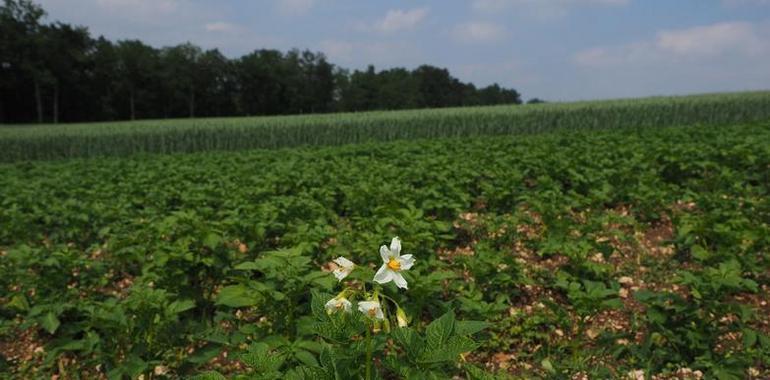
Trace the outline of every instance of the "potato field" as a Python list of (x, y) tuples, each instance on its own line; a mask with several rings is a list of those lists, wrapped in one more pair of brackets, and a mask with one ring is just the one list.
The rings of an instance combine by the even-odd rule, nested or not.
[(282, 117), (0, 127), (0, 378), (37, 379), (530, 379), (770, 379), (770, 93), (750, 93), (600, 102)]

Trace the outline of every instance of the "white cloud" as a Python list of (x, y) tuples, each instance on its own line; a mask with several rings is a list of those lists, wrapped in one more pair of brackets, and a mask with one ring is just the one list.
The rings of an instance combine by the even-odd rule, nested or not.
[(497, 24), (486, 22), (470, 22), (458, 25), (454, 29), (453, 33), (456, 40), (465, 43), (488, 43), (500, 40), (505, 36), (505, 28)]
[(243, 29), (236, 24), (220, 21), (208, 23), (204, 25), (205, 30), (209, 32), (222, 33), (235, 33)]
[(770, 5), (770, 0), (722, 0), (722, 4), (729, 7), (746, 6), (754, 5), (755, 6), (761, 6)]
[(200, 45), (203, 49), (218, 48), (227, 55), (236, 56), (261, 48), (277, 48), (286, 49), (292, 47), (288, 42), (272, 35), (261, 34), (244, 25), (232, 22), (229, 8), (222, 3), (182, 0), (37, 0), (49, 14), (49, 20), (59, 20), (69, 23), (87, 26), (94, 36), (103, 35), (111, 40), (139, 39), (150, 45), (158, 47), (174, 45), (188, 41)]
[(355, 41), (331, 39), (326, 39), (317, 44), (320, 50), (334, 63), (349, 69), (362, 69), (371, 63), (379, 69), (394, 67), (410, 67), (429, 62), (429, 57), (426, 56), (425, 51), (411, 41), (402, 40), (394, 41)]
[(400, 31), (409, 30), (414, 28), (425, 19), (428, 13), (428, 8), (417, 8), (407, 11), (398, 9), (394, 10), (389, 10), (383, 18), (375, 23), (373, 29), (383, 33), (392, 33)]
[(486, 12), (495, 12), (510, 8), (530, 7), (548, 11), (563, 11), (570, 7), (589, 6), (621, 6), (628, 5), (631, 0), (473, 0), (470, 5), (474, 10)]
[(756, 54), (768, 47), (768, 42), (758, 35), (759, 31), (753, 24), (746, 22), (726, 22), (711, 25), (691, 28), (683, 30), (663, 31), (658, 34), (656, 45), (661, 50), (680, 55), (717, 55), (725, 53)]
[(770, 88), (770, 71), (766, 70), (766, 62), (770, 61), (770, 24), (740, 22), (725, 22), (677, 30), (659, 31), (654, 38), (616, 46), (600, 46), (580, 51), (571, 58), (577, 70), (574, 78), (583, 82), (578, 91), (590, 92), (595, 96), (634, 96), (658, 94), (677, 94), (699, 92), (754, 90)]
[(594, 67), (644, 63), (651, 64), (674, 61), (711, 59), (718, 58), (735, 60), (740, 59), (755, 59), (764, 55), (770, 55), (770, 30), (762, 26), (746, 22), (726, 22), (709, 25), (677, 30), (667, 30), (658, 32), (655, 40), (636, 42), (620, 46), (596, 47), (576, 53), (573, 60), (580, 65)]
[[(218, 17), (216, 10), (210, 9), (204, 4), (182, 0), (34, 0), (48, 12), (50, 21), (59, 20), (65, 22), (88, 26), (94, 34), (102, 34), (110, 38), (137, 38), (146, 39), (152, 43), (160, 41), (165, 44), (172, 42), (165, 38), (172, 34), (179, 36), (190, 29), (198, 28), (205, 23), (205, 19), (211, 17)], [(185, 42), (189, 38), (180, 38), (179, 42)]]
[(308, 12), (315, 4), (317, 0), (277, 0), (277, 5), (278, 9), (281, 13), (290, 14), (302, 14)]
[(520, 91), (519, 86), (526, 84), (530, 85), (539, 81), (538, 76), (531, 70), (526, 69), (518, 60), (512, 58), (510, 59), (504, 59), (498, 62), (492, 62), (480, 61), (472, 63), (449, 65), (450, 71), (455, 75), (464, 80), (469, 80), (481, 87), (495, 83), (501, 84), (505, 86), (511, 86)]
[(354, 50), (354, 46), (351, 42), (336, 40), (323, 40), (319, 45), (322, 52), (331, 60), (336, 62), (349, 61), (352, 56)]
[(150, 13), (155, 13), (168, 14), (177, 11), (179, 7), (179, 1), (175, 0), (96, 0), (96, 5), (110, 11), (115, 12)]

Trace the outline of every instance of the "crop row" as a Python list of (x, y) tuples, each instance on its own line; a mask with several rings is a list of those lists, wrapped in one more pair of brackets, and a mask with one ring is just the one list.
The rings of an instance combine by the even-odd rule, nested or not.
[(538, 105), (455, 108), (427, 110), (244, 118), (155, 120), (151, 121), (33, 126), (7, 126), (0, 129), (0, 162), (12, 162), (22, 160), (47, 160), (76, 157), (125, 156), (140, 153), (166, 153), (332, 145), (405, 139), (525, 134), (558, 130), (579, 130), (657, 127), (698, 124), (703, 126), (768, 120), (770, 116), (770, 93), (765, 92), (725, 94)]

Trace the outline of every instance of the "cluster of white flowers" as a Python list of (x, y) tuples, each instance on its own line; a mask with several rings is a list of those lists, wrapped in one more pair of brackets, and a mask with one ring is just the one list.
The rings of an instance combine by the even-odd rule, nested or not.
[[(397, 287), (408, 290), (408, 284), (401, 272), (410, 269), (414, 264), (415, 260), (411, 254), (401, 255), (401, 240), (397, 237), (393, 237), (390, 246), (382, 245), (379, 250), (383, 263), (374, 276), (373, 281), (383, 285), (393, 281)], [(375, 320), (384, 320), (385, 318), (379, 299), (376, 295), (365, 301), (358, 302), (358, 310), (362, 313)], [(329, 314), (340, 311), (348, 313), (352, 311), (352, 303), (345, 297), (346, 291), (344, 291), (337, 296), (328, 301), (324, 306)], [(338, 267), (332, 272), (339, 282), (346, 278), (356, 267), (355, 263), (344, 257), (339, 257), (333, 260)], [(399, 326), (406, 326), (407, 322), (406, 314), (401, 309), (397, 307), (396, 318)]]

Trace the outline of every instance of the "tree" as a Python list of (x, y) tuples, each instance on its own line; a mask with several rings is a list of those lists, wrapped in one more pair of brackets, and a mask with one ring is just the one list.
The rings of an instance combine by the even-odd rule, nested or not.
[[(45, 14), (42, 8), (28, 0), (4, 0), (4, 4), (0, 9), (0, 52), (3, 58), (2, 66), (3, 70), (3, 87), (7, 89), (31, 84), (33, 89), (37, 121), (42, 123), (43, 117), (41, 83), (48, 75), (42, 63), (42, 37), (40, 21)], [(25, 77), (19, 82), (12, 79), (15, 74)]]
[(510, 104), (521, 104), (520, 94), (514, 90), (510, 90), (501, 87), (496, 83), (479, 90), (480, 102), (485, 105)]
[(298, 88), (304, 88), (301, 104), (299, 106), (300, 113), (305, 112), (315, 113), (318, 112), (329, 112), (332, 108), (335, 82), (333, 70), (334, 66), (326, 61), (325, 56), (320, 53), (316, 54), (305, 49), (299, 56), (298, 62), (301, 75), (298, 79)]
[(394, 68), (392, 69), (383, 71), (379, 73), (379, 108), (386, 109), (407, 109), (418, 108), (420, 104), (424, 102), (420, 91), (419, 82), (411, 72), (403, 68)]
[(283, 101), (283, 91), (281, 81), (281, 66), (283, 62), (283, 55), (277, 50), (258, 50), (242, 57), (236, 62), (236, 74), (240, 89), (239, 102), (244, 113), (248, 115), (275, 114), (280, 110), (280, 105)]
[(115, 49), (117, 58), (116, 73), (119, 87), (127, 94), (129, 109), (130, 120), (136, 120), (136, 105), (138, 97), (144, 95), (147, 91), (154, 76), (157, 75), (158, 63), (158, 54), (156, 50), (137, 40), (127, 40), (123, 41), (119, 41)]
[(52, 118), (54, 123), (58, 123), (60, 118), (60, 105), (62, 86), (71, 86), (64, 90), (70, 93), (76, 92), (80, 77), (84, 77), (86, 61), (92, 45), (88, 31), (84, 28), (74, 28), (66, 24), (57, 23), (42, 27), (42, 48), (46, 53), (42, 61), (46, 75), (46, 83), (52, 87)]
[(59, 22), (43, 24), (44, 10), (29, 0), (0, 0), (0, 122), (44, 122), (50, 116), (50, 121), (87, 121), (146, 118), (153, 117), (178, 117), (289, 114), (494, 104), (520, 104), (519, 92), (495, 84), (479, 89), (452, 76), (447, 69), (426, 65), (414, 69), (394, 68), (378, 71), (371, 65), (363, 70), (349, 71), (331, 64), (322, 53), (295, 49), (285, 52), (261, 49), (231, 60), (216, 49), (205, 51), (190, 42), (159, 49), (137, 40), (125, 40), (114, 43), (102, 37), (92, 38), (87, 29)]
[(378, 76), (373, 65), (369, 65), (366, 71), (355, 70), (350, 77), (346, 87), (341, 91), (343, 108), (346, 111), (363, 111), (377, 109), (379, 106)]
[(224, 116), (237, 114), (237, 110), (235, 106), (236, 88), (237, 88), (232, 63), (220, 52), (216, 49), (205, 51), (199, 58), (195, 87), (198, 94), (198, 114), (202, 116)]
[(103, 37), (101, 37), (93, 42), (93, 48), (88, 60), (89, 72), (89, 80), (90, 84), (86, 98), (90, 100), (91, 105), (92, 115), (82, 115), (90, 120), (114, 120), (120, 118), (118, 111), (119, 93), (118, 87), (121, 80), (117, 77), (118, 67), (118, 55), (115, 45)]
[(200, 61), (202, 52), (200, 48), (188, 42), (187, 43), (163, 49), (160, 53), (161, 64), (163, 68), (163, 83), (167, 85), (170, 92), (171, 96), (168, 100), (170, 104), (167, 107), (166, 114), (178, 114), (177, 112), (169, 111), (169, 109), (173, 110), (175, 101), (182, 99), (182, 103), (186, 104), (187, 114), (191, 118), (195, 116), (195, 111), (196, 93), (200, 79), (201, 74)]
[(435, 67), (428, 65), (421, 65), (413, 73), (418, 81), (422, 102), (421, 106), (426, 107), (443, 107), (458, 106), (462, 104), (462, 84), (456, 79), (449, 74), (448, 70)]

